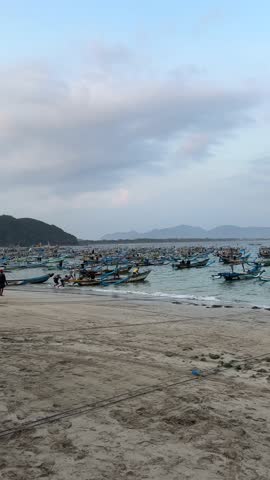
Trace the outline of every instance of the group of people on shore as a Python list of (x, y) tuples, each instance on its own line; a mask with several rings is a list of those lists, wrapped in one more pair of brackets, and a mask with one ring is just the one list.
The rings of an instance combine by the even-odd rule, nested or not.
[(60, 274), (55, 274), (53, 278), (54, 283), (54, 287), (58, 288), (60, 287), (64, 287), (65, 285), (65, 283), (69, 282), (70, 279), (74, 277), (73, 276), (72, 274), (69, 275), (67, 274), (63, 277), (62, 278)]

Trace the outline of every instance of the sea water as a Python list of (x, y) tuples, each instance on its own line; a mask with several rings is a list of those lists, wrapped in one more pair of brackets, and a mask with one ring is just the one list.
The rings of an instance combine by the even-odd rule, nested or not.
[[(214, 304), (229, 304), (248, 305), (264, 307), (270, 307), (270, 282), (262, 282), (256, 279), (231, 282), (227, 282), (222, 279), (213, 279), (211, 276), (223, 271), (230, 271), (230, 267), (219, 262), (217, 257), (211, 255), (211, 259), (216, 262), (208, 267), (179, 270), (174, 270), (171, 265), (145, 267), (152, 269), (150, 274), (145, 282), (122, 284), (117, 286), (99, 287), (73, 287), (67, 286), (60, 290), (66, 293), (79, 293), (83, 295), (89, 295), (94, 294), (98, 295), (129, 296), (133, 298), (158, 299), (177, 301), (185, 303)], [(210, 242), (206, 245), (218, 247), (223, 245), (240, 246), (251, 252), (251, 258), (256, 258), (260, 245), (270, 246), (270, 241), (238, 242), (221, 241), (223, 242)], [(47, 271), (40, 269), (22, 270), (7, 274), (8, 278), (23, 278), (42, 275)], [(15, 289), (24, 289), (36, 291), (55, 291), (52, 280), (49, 280), (46, 284), (38, 285), (19, 286)], [(160, 246), (162, 248), (169, 247), (173, 244), (152, 244), (153, 248)], [(175, 246), (195, 245), (195, 242), (185, 244), (181, 242)], [(270, 267), (264, 267), (266, 271), (265, 275), (270, 275)], [(145, 244), (146, 249), (151, 249), (151, 245)], [(242, 267), (238, 265), (235, 269), (241, 271)], [(137, 248), (133, 243), (130, 248)], [(144, 246), (140, 244), (140, 249)], [(126, 244), (123, 248), (128, 248)]]

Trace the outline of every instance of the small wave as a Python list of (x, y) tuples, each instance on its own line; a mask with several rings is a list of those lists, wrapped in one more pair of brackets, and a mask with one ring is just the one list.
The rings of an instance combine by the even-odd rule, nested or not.
[(266, 310), (270, 309), (270, 305), (262, 304), (253, 304), (251, 305), (254, 309), (254, 307), (260, 309), (268, 309)]
[(131, 295), (144, 296), (158, 298), (162, 298), (177, 299), (186, 300), (212, 302), (220, 302), (220, 300), (213, 296), (198, 296), (186, 294), (179, 294), (159, 292), (159, 291), (151, 293), (146, 292), (142, 291), (123, 290), (120, 292), (113, 289), (105, 289), (107, 290), (97, 288), (91, 289), (97, 292), (102, 292), (104, 295), (104, 292), (123, 295)]

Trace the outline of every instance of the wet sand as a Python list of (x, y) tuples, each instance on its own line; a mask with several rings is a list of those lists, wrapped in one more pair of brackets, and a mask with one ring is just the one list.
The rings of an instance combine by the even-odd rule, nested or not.
[[(270, 381), (270, 311), (230, 308), (209, 308), (163, 302), (135, 301), (126, 299), (59, 294), (18, 293), (7, 289), (6, 296), (0, 299), (0, 336), (1, 358), (0, 383), (0, 479), (30, 480), (41, 478), (60, 480), (117, 480), (121, 479), (182, 480), (268, 480), (270, 467), (270, 416), (269, 405)], [(40, 424), (25, 430), (22, 425), (43, 418)], [(199, 376), (191, 374), (195, 368)], [(10, 434), (2, 433), (10, 428)]]

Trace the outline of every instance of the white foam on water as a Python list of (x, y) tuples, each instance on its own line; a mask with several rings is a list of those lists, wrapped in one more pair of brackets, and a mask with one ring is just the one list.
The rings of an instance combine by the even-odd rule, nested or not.
[(252, 307), (256, 307), (260, 309), (269, 309), (270, 307), (270, 305), (264, 305), (256, 304), (252, 304)]
[(159, 292), (159, 291), (151, 293), (145, 292), (143, 291), (123, 290), (120, 292), (114, 289), (105, 289), (107, 290), (96, 288), (92, 288), (93, 291), (105, 293), (105, 292), (110, 293), (117, 294), (115, 293), (122, 295), (122, 294), (126, 295), (130, 294), (139, 296), (143, 296), (159, 298), (165, 298), (176, 299), (187, 300), (211, 302), (219, 302), (221, 301), (217, 298), (213, 296), (198, 296), (186, 294), (179, 294)]

